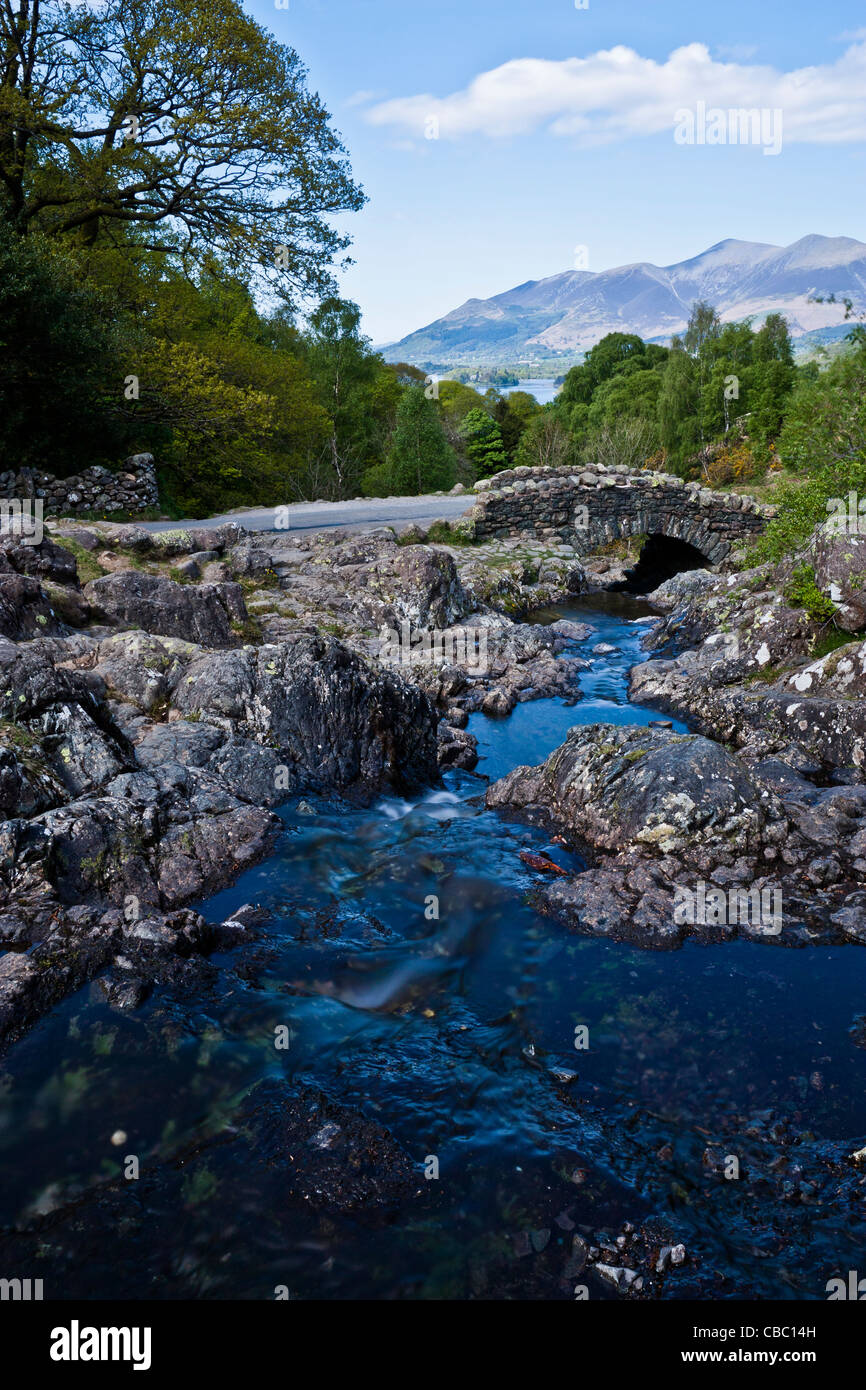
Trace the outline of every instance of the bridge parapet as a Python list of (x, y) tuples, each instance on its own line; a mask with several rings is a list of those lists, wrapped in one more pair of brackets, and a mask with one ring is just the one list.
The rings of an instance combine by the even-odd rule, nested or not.
[(774, 510), (743, 494), (717, 492), (669, 474), (600, 466), (579, 470), (563, 468), (513, 468), (481, 480), (475, 485), (476, 501), (471, 511), (462, 519), (461, 528), (479, 540), (514, 535), (564, 539), (587, 554), (616, 539), (640, 534), (661, 534), (693, 544), (712, 565), (722, 561), (735, 543), (761, 532)]

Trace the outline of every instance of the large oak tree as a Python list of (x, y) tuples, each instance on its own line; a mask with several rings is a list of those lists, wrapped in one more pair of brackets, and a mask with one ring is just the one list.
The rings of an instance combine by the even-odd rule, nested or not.
[(328, 216), (361, 207), (365, 197), (352, 180), (345, 152), (318, 97), (306, 89), (306, 70), (294, 50), (281, 44), (244, 13), (237, 0), (0, 0), (0, 201), (19, 232), (38, 231), (92, 243), (111, 236), (169, 252), (191, 267), (213, 256), (244, 276), (267, 275), (289, 300), (299, 293), (321, 295), (331, 288), (329, 266), (349, 242), (329, 224)]

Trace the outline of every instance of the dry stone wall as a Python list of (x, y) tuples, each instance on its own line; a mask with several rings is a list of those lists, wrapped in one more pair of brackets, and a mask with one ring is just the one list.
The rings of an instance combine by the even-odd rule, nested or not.
[(51, 474), (29, 469), (0, 473), (0, 499), (42, 499), (44, 516), (75, 516), (87, 513), (109, 514), (119, 512), (135, 514), (160, 506), (153, 455), (144, 452), (125, 459), (122, 471), (116, 472), (97, 466), (83, 470), (80, 474), (61, 479)]

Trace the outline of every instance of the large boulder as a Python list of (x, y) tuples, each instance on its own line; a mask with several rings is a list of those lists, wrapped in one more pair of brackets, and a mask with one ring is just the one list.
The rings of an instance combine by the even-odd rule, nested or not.
[[(476, 607), (475, 599), (463, 588), (451, 553), (423, 545), (399, 545), (391, 532), (377, 531), (356, 537), (324, 536), (301, 549), (296, 536), (269, 537), (274, 565), (285, 594), (312, 614), (329, 610), (336, 618), (347, 619), (352, 628), (362, 627), (378, 631), (383, 625), (395, 628), (406, 622), (414, 628), (450, 628)], [(231, 564), (238, 555), (241, 573), (248, 573), (254, 552), (244, 545), (227, 557)]]
[(248, 619), (240, 586), (236, 584), (193, 585), (179, 584), (167, 578), (132, 569), (103, 576), (90, 582), (85, 589), (88, 600), (110, 621), (121, 626), (139, 628), (159, 636), (175, 637), (209, 647), (237, 646), (238, 637), (232, 626), (245, 623)]
[(487, 790), (487, 805), (525, 811), (534, 807), (575, 839), (597, 851), (616, 852), (635, 845), (646, 855), (671, 856), (702, 870), (758, 856), (771, 822), (780, 820), (781, 811), (774, 799), (758, 787), (746, 768), (726, 750), (706, 738), (632, 726), (595, 724), (571, 728), (565, 742), (538, 768), (519, 767)]
[(403, 788), (437, 780), (436, 714), (428, 698), (394, 671), (371, 667), (338, 641), (300, 632), (281, 643), (231, 652), (205, 654), (193, 661), (172, 695), (172, 712), (184, 719), (202, 719), (276, 749), (290, 776), (311, 785), (374, 790), (387, 783)]
[(0, 536), (0, 572), (24, 574), (40, 579), (49, 579), (64, 585), (77, 585), (78, 581), (76, 562), (70, 551), (45, 538), (37, 545), (25, 544), (22, 538), (12, 535)]
[(718, 580), (710, 571), (701, 568), (678, 572), (646, 596), (646, 601), (662, 612), (672, 612), (678, 607), (699, 598), (704, 591), (718, 586)]
[(17, 641), (61, 630), (60, 620), (37, 579), (15, 573), (0, 573), (0, 636)]
[(189, 661), (200, 653), (200, 647), (177, 638), (156, 636), (137, 630), (113, 634), (99, 644), (95, 668), (111, 695), (148, 713), (165, 703)]
[(838, 607), (833, 620), (844, 631), (855, 633), (866, 630), (866, 533), (837, 533), (825, 525), (818, 528), (814, 545), (814, 568), (817, 587)]

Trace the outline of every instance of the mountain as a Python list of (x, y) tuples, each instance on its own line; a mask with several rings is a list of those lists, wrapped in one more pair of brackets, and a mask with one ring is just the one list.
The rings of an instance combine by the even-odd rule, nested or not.
[(427, 368), (508, 363), (561, 356), (573, 359), (612, 331), (632, 332), (648, 340), (665, 341), (685, 328), (693, 301), (704, 298), (715, 306), (724, 321), (753, 317), (760, 321), (768, 312), (783, 312), (795, 338), (843, 323), (844, 307), (809, 303), (814, 294), (850, 296), (861, 309), (866, 301), (866, 244), (851, 238), (809, 235), (787, 247), (727, 239), (689, 260), (661, 268), (645, 261), (600, 272), (572, 270), (525, 283), (488, 299), (472, 299), (425, 327), (382, 349), (387, 360), (408, 361)]

